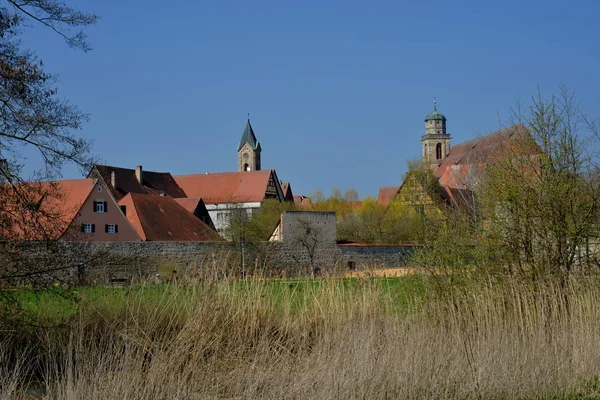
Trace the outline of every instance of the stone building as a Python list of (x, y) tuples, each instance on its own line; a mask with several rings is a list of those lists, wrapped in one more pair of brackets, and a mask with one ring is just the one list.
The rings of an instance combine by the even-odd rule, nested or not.
[(313, 241), (322, 244), (335, 244), (337, 235), (335, 212), (309, 211), (284, 211), (281, 215), (280, 220), (269, 240), (288, 243)]
[(423, 160), (432, 164), (437, 163), (449, 153), (451, 136), (447, 133), (446, 126), (447, 119), (444, 115), (438, 111), (436, 102), (434, 99), (434, 110), (425, 117), (425, 133), (422, 137), (423, 156)]
[(447, 132), (447, 117), (438, 111), (434, 100), (434, 110), (425, 117), (425, 133), (422, 137), (422, 157), (423, 165), (434, 173), (432, 177), (422, 171), (411, 171), (407, 173), (402, 184), (394, 197), (421, 215), (436, 215), (443, 207), (471, 207), (475, 198), (475, 190), (489, 165), (500, 158), (517, 153), (515, 146), (519, 147), (518, 151), (529, 156), (540, 155), (539, 147), (522, 148), (523, 139), (529, 135), (526, 129), (521, 123), (451, 146), (451, 136)]
[(238, 147), (238, 172), (253, 171), (261, 171), (261, 146), (255, 135), (249, 120), (248, 118), (247, 123)]

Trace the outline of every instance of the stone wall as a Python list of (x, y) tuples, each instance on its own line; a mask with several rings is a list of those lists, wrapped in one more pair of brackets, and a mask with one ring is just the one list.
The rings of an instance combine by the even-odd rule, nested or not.
[(348, 268), (396, 268), (405, 267), (410, 257), (414, 250), (414, 246), (390, 245), (373, 245), (351, 244), (339, 245), (338, 262)]
[(181, 242), (39, 242), (29, 241), (11, 245), (3, 244), (0, 262), (4, 271), (8, 271), (5, 275), (24, 275), (21, 271), (43, 272), (49, 281), (56, 278), (89, 282), (122, 282), (172, 279), (184, 275), (202, 279), (211, 276), (232, 276), (248, 273), (254, 274), (259, 273), (271, 276), (301, 276), (331, 269), (336, 265), (337, 247), (333, 244), (318, 244), (313, 256), (301, 243), (288, 243), (272, 242), (250, 243), (242, 247), (238, 244), (231, 243)]
[(183, 276), (201, 279), (212, 277), (239, 276), (245, 273), (269, 276), (292, 277), (337, 273), (346, 268), (391, 268), (404, 266), (413, 248), (405, 246), (386, 246), (344, 245), (338, 246), (334, 243), (319, 243), (313, 252), (300, 243), (272, 242), (250, 243), (243, 246), (232, 243), (180, 242), (36, 242), (30, 241), (10, 245), (2, 244), (0, 259), (2, 276), (17, 276), (26, 282), (28, 272), (36, 272), (37, 278), (50, 282), (61, 280), (85, 283), (137, 282), (175, 279)]

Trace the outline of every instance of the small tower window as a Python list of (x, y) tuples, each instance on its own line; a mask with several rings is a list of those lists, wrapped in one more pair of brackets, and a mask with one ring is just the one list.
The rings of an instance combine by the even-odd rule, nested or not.
[(438, 159), (438, 160), (442, 158), (442, 145), (441, 143), (437, 143), (436, 146), (436, 159)]
[(245, 163), (244, 166), (244, 171), (251, 171), (251, 168), (249, 164), (247, 163)]

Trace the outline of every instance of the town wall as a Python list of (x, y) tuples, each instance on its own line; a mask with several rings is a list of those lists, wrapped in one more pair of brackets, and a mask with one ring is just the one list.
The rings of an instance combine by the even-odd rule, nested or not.
[(412, 248), (405, 246), (357, 246), (345, 245), (339, 246), (334, 243), (319, 243), (313, 253), (300, 242), (271, 242), (248, 243), (243, 246), (238, 243), (174, 242), (46, 242), (26, 241), (15, 244), (2, 244), (1, 261), (7, 275), (27, 275), (22, 272), (40, 273), (49, 281), (55, 280), (74, 281), (81, 283), (124, 283), (172, 280), (184, 277), (202, 279), (214, 277), (239, 276), (244, 274), (286, 277), (298, 277), (336, 274), (349, 268), (392, 268), (404, 266)]

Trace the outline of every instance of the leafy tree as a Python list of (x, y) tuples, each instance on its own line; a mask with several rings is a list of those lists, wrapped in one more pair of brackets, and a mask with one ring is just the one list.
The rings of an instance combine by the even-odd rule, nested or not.
[(559, 95), (544, 98), (539, 91), (528, 108), (517, 107), (513, 113), (513, 122), (520, 123), (526, 128), (527, 134), (513, 137), (487, 169), (480, 190), (480, 196), (485, 212), (491, 221), (489, 233), (501, 245), (511, 249), (507, 254), (507, 265), (524, 273), (535, 275), (545, 272), (569, 272), (578, 265), (586, 265), (597, 262), (593, 244), (597, 240), (600, 202), (600, 174), (597, 151), (598, 127), (586, 118), (572, 93), (562, 87)]
[(427, 225), (423, 237), (424, 248), (416, 253), (414, 260), (426, 266), (439, 267), (474, 267), (486, 271), (494, 270), (534, 278), (549, 273), (569, 274), (576, 267), (598, 266), (597, 249), (600, 202), (600, 174), (597, 150), (599, 135), (598, 126), (584, 115), (573, 94), (562, 87), (559, 95), (545, 98), (538, 92), (528, 107), (516, 106), (504, 136), (498, 135), (491, 151), (486, 151), (482, 160), (469, 160), (472, 164), (485, 167), (471, 177), (470, 184), (475, 193), (473, 207), (448, 214), (441, 225)]
[(348, 190), (342, 194), (342, 190), (338, 187), (334, 187), (329, 197), (325, 198), (321, 191), (319, 190), (310, 196), (312, 201), (311, 205), (311, 209), (315, 211), (331, 211), (336, 213), (336, 217), (338, 220), (348, 214), (354, 211), (358, 198), (358, 193), (353, 189)]
[(416, 214), (414, 210), (395, 199), (387, 206), (381, 204), (373, 197), (367, 197), (362, 201), (361, 206), (352, 213), (346, 215), (338, 221), (338, 237), (343, 240), (364, 243), (392, 244), (410, 241), (416, 241), (420, 236), (422, 228), (422, 217)]
[(282, 202), (272, 199), (266, 199), (261, 205), (260, 209), (251, 214), (244, 209), (236, 209), (227, 215), (229, 219), (225, 232), (225, 236), (234, 243), (247, 243), (265, 241), (269, 240), (270, 236), (273, 232), (281, 216), (281, 212), (294, 210), (296, 205), (292, 202)]

